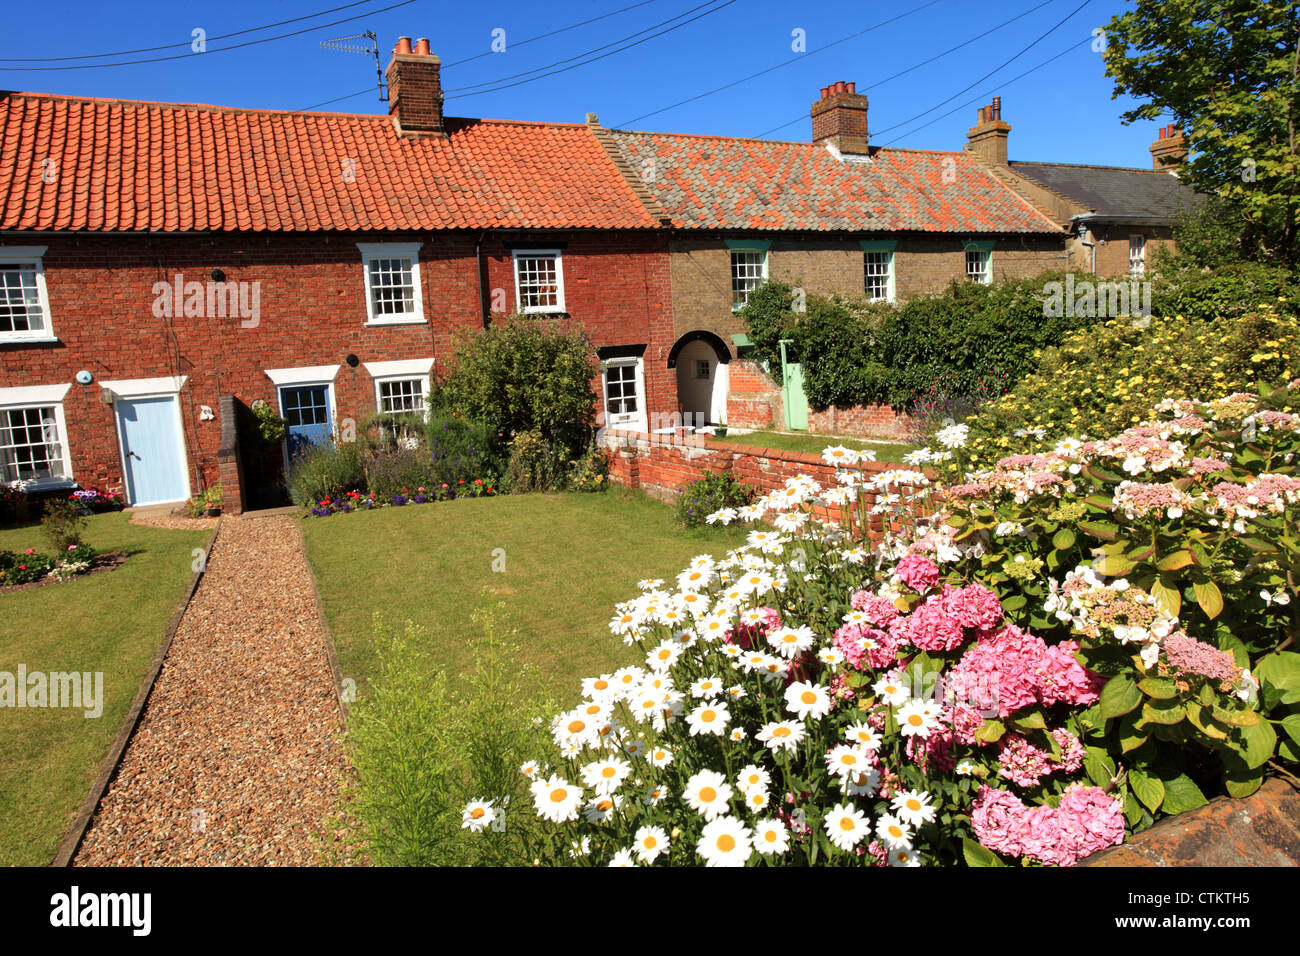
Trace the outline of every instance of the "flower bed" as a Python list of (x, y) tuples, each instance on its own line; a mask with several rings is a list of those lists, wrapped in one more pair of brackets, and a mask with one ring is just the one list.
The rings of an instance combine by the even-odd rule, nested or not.
[[(1165, 816), (1204, 805), (1207, 792), (1244, 796), (1258, 790), (1267, 768), (1293, 776), (1300, 757), (1300, 655), (1293, 651), (1300, 540), (1295, 524), (1300, 387), (1207, 402), (1163, 401), (1146, 422), (1101, 442), (1063, 439), (1052, 452), (1007, 457), (916, 510), (890, 489), (926, 486), (919, 473), (872, 473), (843, 449), (827, 449), (837, 488), (798, 475), (753, 506), (718, 515), (720, 521), (771, 519), (721, 562), (701, 555), (675, 581), (644, 581), (641, 595), (619, 606), (610, 630), (645, 653), (645, 665), (584, 679), (581, 703), (552, 720), (555, 753), (525, 765), (538, 815), (553, 824), (543, 861), (605, 864), (1070, 865)], [(862, 530), (879, 518), (896, 528), (873, 553), (862, 547)], [(472, 804), (466, 827), (485, 826), (498, 810), (489, 799)], [(964, 435), (946, 435), (958, 456)], [(838, 508), (838, 524), (820, 517)]]
[(72, 492), (68, 497), (68, 501), (72, 502), (80, 511), (85, 516), (107, 512), (120, 511), (125, 507), (125, 499), (121, 492), (107, 492), (92, 488), (87, 488)]
[(20, 553), (9, 551), (0, 551), (0, 588), (36, 583), (44, 580), (65, 581), (86, 573), (92, 568), (98, 554), (90, 545), (70, 545), (64, 554), (54, 556), (38, 553), (35, 549), (29, 548)]
[(373, 492), (366, 494), (352, 490), (340, 496), (323, 498), (308, 510), (310, 516), (321, 517), (337, 514), (371, 510), (376, 508), (404, 506), (410, 504), (422, 504), (437, 501), (493, 496), (497, 493), (492, 482), (479, 479), (468, 481), (461, 480), (455, 485), (444, 483), (435, 488), (417, 487), (414, 492), (407, 488), (390, 496), (380, 496)]

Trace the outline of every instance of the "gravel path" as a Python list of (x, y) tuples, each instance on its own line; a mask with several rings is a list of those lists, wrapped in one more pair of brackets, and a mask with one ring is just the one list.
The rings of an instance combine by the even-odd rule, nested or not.
[(342, 725), (299, 526), (292, 517), (224, 518), (206, 573), (180, 625), (135, 734), (74, 861), (76, 865), (302, 865), (316, 862), (317, 834), (326, 833), (325, 818), (336, 809), (340, 772), (347, 768), (340, 740)]

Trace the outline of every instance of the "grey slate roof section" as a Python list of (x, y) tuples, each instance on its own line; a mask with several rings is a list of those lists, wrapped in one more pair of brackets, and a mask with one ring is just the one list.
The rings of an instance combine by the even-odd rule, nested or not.
[(1134, 219), (1171, 221), (1181, 213), (1193, 211), (1204, 203), (1204, 196), (1195, 192), (1182, 180), (1168, 172), (1128, 168), (1012, 161), (1008, 164), (1014, 173), (1036, 182), (1086, 207), (1097, 215), (1118, 220)]

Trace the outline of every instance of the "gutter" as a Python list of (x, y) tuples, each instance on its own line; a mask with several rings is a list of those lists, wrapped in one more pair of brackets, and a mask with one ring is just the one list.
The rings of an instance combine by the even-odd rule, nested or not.
[(487, 295), (486, 278), (481, 253), (482, 242), (488, 233), (484, 231), (477, 240), (475, 246), (475, 254), (478, 277), (481, 318), (481, 325), (484, 330), (488, 329), (490, 325), (489, 305)]

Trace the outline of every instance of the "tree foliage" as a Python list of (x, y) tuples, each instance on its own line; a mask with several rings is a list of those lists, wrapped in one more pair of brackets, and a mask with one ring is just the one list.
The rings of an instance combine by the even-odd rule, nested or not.
[(1297, 4), (1251, 0), (1135, 0), (1134, 8), (1112, 18), (1106, 26), (1105, 72), (1115, 81), (1115, 95), (1129, 95), (1144, 101), (1121, 115), (1125, 123), (1171, 115), (1185, 135), (1191, 155), (1185, 172), (1194, 188), (1223, 200), (1222, 211), (1240, 236), (1245, 255), (1258, 260), (1277, 258), (1294, 263), (1300, 259), (1300, 160), (1297, 154), (1300, 119), (1300, 12)]

